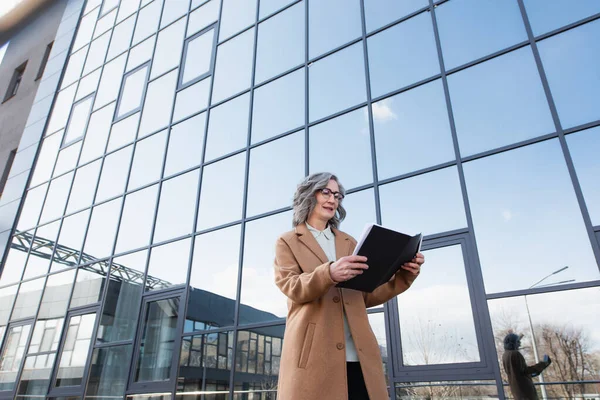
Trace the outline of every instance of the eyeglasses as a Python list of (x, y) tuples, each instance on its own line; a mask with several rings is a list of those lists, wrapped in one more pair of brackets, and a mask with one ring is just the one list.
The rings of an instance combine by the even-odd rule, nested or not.
[(324, 188), (319, 190), (324, 197), (329, 198), (332, 194), (336, 200), (341, 201), (343, 200), (345, 196), (340, 192), (335, 192), (328, 188)]

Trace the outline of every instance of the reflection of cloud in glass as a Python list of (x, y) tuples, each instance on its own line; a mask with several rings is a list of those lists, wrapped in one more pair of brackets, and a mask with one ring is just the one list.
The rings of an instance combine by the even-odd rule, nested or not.
[(384, 123), (390, 120), (395, 120), (399, 118), (390, 107), (393, 101), (393, 98), (387, 98), (383, 100), (372, 104), (373, 117), (376, 122)]

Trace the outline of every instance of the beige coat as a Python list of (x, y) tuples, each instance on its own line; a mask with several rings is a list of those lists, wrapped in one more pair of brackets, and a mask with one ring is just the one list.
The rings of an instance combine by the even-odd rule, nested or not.
[[(347, 400), (345, 338), (343, 324), (343, 309), (345, 309), (350, 330), (357, 350), (370, 400), (380, 400), (389, 398), (386, 386), (379, 347), (367, 317), (366, 308), (382, 304), (409, 288), (416, 277), (402, 268), (391, 281), (376, 289), (372, 294), (348, 289), (337, 289), (331, 278), (327, 257), (304, 223), (292, 231), (284, 234), (277, 240), (275, 263), (275, 283), (288, 298), (288, 314), (281, 359), (278, 390), (278, 400)], [(337, 258), (352, 254), (357, 242), (350, 236), (333, 228)]]

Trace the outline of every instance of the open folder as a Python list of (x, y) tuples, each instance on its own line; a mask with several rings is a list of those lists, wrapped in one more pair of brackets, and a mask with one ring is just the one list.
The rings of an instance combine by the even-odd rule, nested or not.
[(403, 264), (412, 260), (420, 250), (422, 242), (422, 234), (418, 234), (414, 236), (407, 235), (384, 227), (376, 224), (367, 224), (364, 229), (359, 239), (353, 255), (359, 255), (367, 257), (367, 264), (369, 268), (359, 275), (345, 282), (337, 283), (337, 287), (353, 289), (366, 292), (372, 292), (379, 286), (389, 281), (400, 268)]

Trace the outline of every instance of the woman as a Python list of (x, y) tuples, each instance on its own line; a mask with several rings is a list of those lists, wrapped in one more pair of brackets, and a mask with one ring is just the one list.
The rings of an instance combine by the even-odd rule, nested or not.
[(354, 238), (338, 230), (339, 225), (347, 213), (341, 205), (344, 196), (344, 189), (335, 176), (329, 173), (317, 173), (307, 177), (300, 183), (294, 196), (293, 231), (284, 234), (277, 240), (275, 263), (275, 283), (288, 298), (288, 314), (281, 359), (278, 390), (279, 400), (349, 400), (368, 399), (373, 400), (388, 399), (379, 346), (369, 324), (366, 308), (382, 304), (408, 289), (419, 273), (425, 257), (420, 253), (410, 262), (403, 265), (394, 278), (371, 293), (336, 288), (335, 284), (354, 278), (368, 268), (365, 257), (352, 255), (356, 242)]

